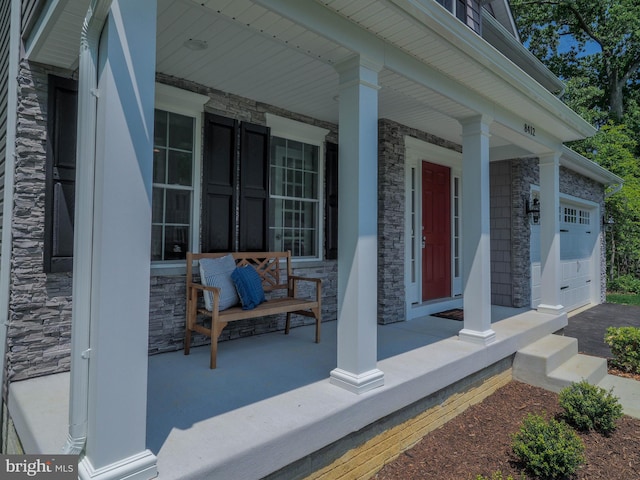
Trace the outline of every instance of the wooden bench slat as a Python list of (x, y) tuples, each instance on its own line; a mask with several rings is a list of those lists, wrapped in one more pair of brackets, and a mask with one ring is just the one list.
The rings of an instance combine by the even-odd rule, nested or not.
[[(193, 262), (206, 258), (220, 258), (230, 253), (195, 253), (187, 252), (187, 300), (184, 354), (189, 355), (192, 330), (211, 337), (211, 353), (210, 368), (216, 368), (217, 346), (218, 337), (228, 322), (286, 313), (285, 335), (289, 333), (291, 313), (314, 318), (316, 325), (315, 339), (318, 344), (320, 340), (321, 310), (321, 279), (293, 275), (290, 252), (231, 252), (237, 266), (252, 265), (260, 275), (265, 293), (281, 289), (286, 291), (287, 296), (272, 298), (250, 310), (243, 310), (239, 305), (220, 312), (218, 308), (220, 292), (216, 287), (205, 287), (193, 281)], [(315, 299), (299, 298), (297, 284), (304, 281), (315, 283)], [(211, 311), (198, 307), (198, 300), (205, 289), (213, 294), (213, 310)], [(198, 315), (211, 317), (211, 329), (197, 323)]]

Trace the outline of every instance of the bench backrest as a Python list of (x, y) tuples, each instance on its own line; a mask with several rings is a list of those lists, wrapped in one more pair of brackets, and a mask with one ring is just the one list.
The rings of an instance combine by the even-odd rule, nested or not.
[(187, 285), (193, 281), (193, 261), (207, 258), (219, 258), (231, 254), (236, 262), (236, 266), (252, 265), (261, 277), (264, 290), (267, 292), (278, 289), (285, 289), (288, 287), (287, 282), (288, 277), (292, 275), (291, 258), (290, 250), (285, 252), (230, 252), (208, 253), (195, 253), (187, 252)]

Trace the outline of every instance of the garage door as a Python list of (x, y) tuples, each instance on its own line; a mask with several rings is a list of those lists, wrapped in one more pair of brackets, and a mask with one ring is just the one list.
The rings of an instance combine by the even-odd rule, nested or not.
[[(582, 205), (565, 202), (561, 202), (560, 214), (561, 264), (561, 288), (560, 301), (568, 311), (578, 308), (591, 302), (598, 286), (596, 281), (598, 270), (594, 253), (598, 226), (597, 217), (593, 208)], [(532, 278), (532, 305), (535, 309), (540, 302), (540, 225), (532, 225), (531, 232)]]

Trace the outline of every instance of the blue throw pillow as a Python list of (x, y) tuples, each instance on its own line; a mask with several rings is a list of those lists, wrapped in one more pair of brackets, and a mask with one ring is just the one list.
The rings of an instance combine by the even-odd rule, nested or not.
[[(232, 255), (226, 255), (226, 256), (214, 259), (201, 259), (199, 262), (201, 281), (204, 286), (211, 286), (220, 288), (220, 293), (218, 309), (221, 311), (231, 307), (239, 303), (239, 299), (236, 289), (230, 276), (236, 267), (235, 261)], [(205, 308), (210, 311), (212, 310), (213, 296), (212, 292), (204, 291)]]
[(253, 266), (248, 265), (243, 267), (238, 267), (232, 272), (231, 277), (234, 283), (244, 310), (248, 310), (254, 308), (266, 300), (261, 278)]

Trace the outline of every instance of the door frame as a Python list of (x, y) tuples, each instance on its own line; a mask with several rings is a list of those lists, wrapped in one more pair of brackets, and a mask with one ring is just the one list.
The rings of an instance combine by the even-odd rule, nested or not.
[[(405, 289), (406, 318), (409, 319), (435, 312), (448, 307), (454, 308), (462, 305), (462, 259), (461, 255), (462, 225), (461, 197), (462, 187), (462, 153), (407, 136), (405, 136)], [(424, 303), (421, 292), (422, 288), (421, 226), (422, 212), (421, 205), (422, 201), (422, 160), (450, 168), (451, 194), (451, 298)], [(458, 191), (458, 214), (455, 215), (454, 189), (457, 182)], [(455, 221), (458, 221), (458, 236), (455, 235)], [(455, 247), (456, 237), (458, 242), (457, 255)]]

